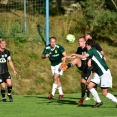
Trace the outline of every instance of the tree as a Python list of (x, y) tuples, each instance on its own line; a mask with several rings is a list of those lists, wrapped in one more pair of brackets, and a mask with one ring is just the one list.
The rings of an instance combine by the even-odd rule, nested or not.
[[(116, 29), (117, 21), (117, 13), (116, 8), (113, 4), (111, 0), (94, 0), (96, 1), (92, 0), (84, 0), (86, 1), (80, 0), (80, 4), (81, 4), (83, 10), (83, 14), (85, 21), (87, 25), (86, 26), (86, 31), (88, 31), (92, 32), (94, 36), (98, 38), (98, 37), (111, 38), (116, 38), (117, 36), (116, 31), (117, 33), (117, 27)], [(113, 7), (108, 7), (108, 4), (110, 4), (110, 2)]]

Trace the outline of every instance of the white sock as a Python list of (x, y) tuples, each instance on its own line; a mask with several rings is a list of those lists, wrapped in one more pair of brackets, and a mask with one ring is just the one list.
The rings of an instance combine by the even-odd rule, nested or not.
[(8, 93), (8, 95), (11, 95), (11, 93)]
[(58, 85), (53, 83), (52, 88), (52, 93), (50, 93), (54, 96), (55, 93)]
[(97, 102), (101, 102), (101, 100), (98, 95), (97, 91), (93, 88), (89, 90), (92, 94), (94, 98), (95, 98)]
[(112, 100), (112, 101), (117, 103), (117, 98), (113, 95), (109, 93), (105, 96), (109, 99)]
[(63, 94), (62, 87), (61, 85), (59, 88), (58, 86), (58, 90), (60, 96), (61, 95)]

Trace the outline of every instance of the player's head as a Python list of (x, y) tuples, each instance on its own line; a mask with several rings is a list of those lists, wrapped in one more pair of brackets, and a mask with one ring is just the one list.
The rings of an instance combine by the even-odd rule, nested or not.
[(6, 47), (6, 41), (5, 40), (1, 38), (0, 41), (0, 48), (3, 49)]
[(87, 41), (88, 39), (92, 39), (91, 33), (87, 33), (85, 36), (85, 40)]
[(78, 43), (80, 47), (85, 47), (85, 42), (86, 42), (84, 37), (79, 37), (78, 39)]
[(95, 41), (92, 39), (88, 39), (85, 44), (86, 44), (87, 49), (89, 50), (89, 48), (91, 48), (95, 46)]
[(50, 37), (49, 42), (50, 42), (50, 46), (53, 48), (54, 48), (56, 44), (56, 40), (58, 40), (54, 37)]

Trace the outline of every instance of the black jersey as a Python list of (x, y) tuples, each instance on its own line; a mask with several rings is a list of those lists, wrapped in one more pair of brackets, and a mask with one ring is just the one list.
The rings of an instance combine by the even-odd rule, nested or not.
[[(80, 54), (83, 55), (87, 53), (87, 48), (85, 46), (84, 48), (78, 47), (76, 53), (76, 54)], [(85, 59), (87, 58), (83, 59), (81, 60), (87, 60)]]
[(2, 74), (8, 71), (7, 61), (9, 57), (10, 59), (10, 51), (6, 49), (2, 52), (0, 50), (0, 74)]
[(96, 41), (94, 46), (100, 53), (102, 50), (102, 49), (100, 45), (99, 45)]

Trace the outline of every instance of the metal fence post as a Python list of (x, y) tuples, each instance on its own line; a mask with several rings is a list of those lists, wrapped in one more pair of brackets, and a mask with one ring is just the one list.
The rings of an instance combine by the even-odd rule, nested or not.
[(46, 45), (50, 44), (49, 43), (49, 0), (46, 0)]
[(26, 0), (24, 0), (24, 30), (26, 34), (26, 27), (27, 29), (26, 20)]

